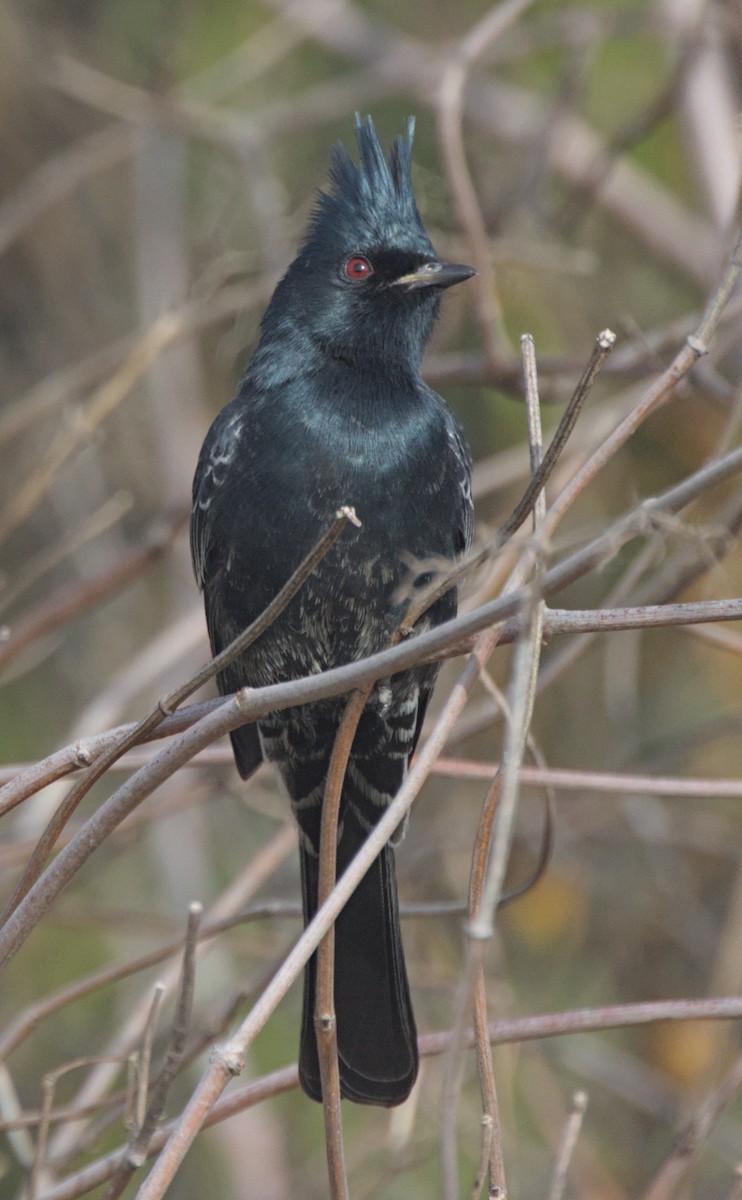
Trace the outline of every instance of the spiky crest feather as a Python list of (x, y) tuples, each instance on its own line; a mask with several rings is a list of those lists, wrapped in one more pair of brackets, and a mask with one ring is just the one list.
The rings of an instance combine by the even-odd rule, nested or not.
[(332, 190), (319, 192), (305, 245), (310, 244), (315, 236), (326, 233), (328, 223), (339, 229), (365, 230), (369, 238), (381, 237), (386, 242), (393, 241), (403, 233), (402, 241), (415, 240), (430, 244), (417, 208), (411, 182), (411, 159), (415, 125), (415, 117), (408, 118), (406, 134), (395, 137), (389, 158), (385, 154), (370, 115), (364, 118), (355, 113), (355, 135), (359, 153), (359, 163), (354, 163), (345, 145), (341, 141), (332, 149), (329, 176)]

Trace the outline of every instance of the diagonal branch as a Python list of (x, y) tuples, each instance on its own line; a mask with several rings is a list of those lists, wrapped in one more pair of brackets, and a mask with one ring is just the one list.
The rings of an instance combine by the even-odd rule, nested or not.
[(118, 1200), (135, 1171), (146, 1161), (150, 1143), (163, 1113), (168, 1094), (182, 1057), (191, 1016), (195, 980), (196, 952), (202, 906), (196, 902), (190, 905), (182, 962), (180, 985), (175, 1014), (163, 1066), (151, 1095), (145, 1116), (131, 1138), (124, 1157), (106, 1193), (105, 1200)]
[(95, 782), (129, 749), (144, 737), (148, 736), (189, 696), (240, 655), (262, 635), (285, 609), (333, 546), (349, 523), (360, 524), (353, 510), (346, 507), (338, 512), (333, 523), (312, 549), (261, 615), (219, 654), (201, 668), (184, 684), (159, 702), (148, 715), (101, 754), (67, 795), (47, 826), (30, 859), (22, 877), (2, 915), (2, 924), (7, 920), (38, 878), (64, 826)]
[[(654, 1001), (495, 1020), (488, 1025), (488, 1037), (493, 1045), (512, 1044), (581, 1033), (597, 1032), (667, 1022), (738, 1020), (742, 1017), (742, 995), (694, 1000)], [(216, 1103), (203, 1123), (208, 1127), (257, 1105), (267, 1099), (298, 1087), (298, 1072), (295, 1064), (234, 1089)], [(125, 1150), (117, 1149), (46, 1189), (38, 1200), (74, 1200), (104, 1183), (112, 1176)], [(450, 1030), (419, 1036), (418, 1044), (421, 1057), (433, 1057), (446, 1052), (453, 1036)], [(149, 1152), (150, 1156), (160, 1151), (173, 1131), (177, 1121), (171, 1120), (155, 1133)], [(475, 1046), (474, 1029), (466, 1032), (465, 1046)]]
[(246, 1050), (262, 1028), (329, 928), (348, 899), (407, 813), (442, 749), (450, 730), (462, 711), (483, 667), (496, 644), (497, 632), (489, 631), (482, 635), (410, 773), (394, 799), (369, 834), (365, 842), (279, 969), (271, 983), (237, 1032), (226, 1045), (213, 1053), (211, 1062), (185, 1109), (161, 1155), (138, 1195), (138, 1200), (160, 1200), (210, 1111), (231, 1078), (241, 1071)]
[[(246, 689), (216, 705), (136, 773), (94, 813), (49, 866), (0, 931), (0, 965), (12, 957), (62, 889), (112, 830), (150, 794), (194, 755), (231, 730), (271, 712), (343, 694), (392, 673), (442, 657), (455, 646), (460, 648), (467, 638), (518, 614), (528, 595), (521, 588), (391, 648), (333, 670), (253, 691)], [(635, 536), (644, 532), (658, 516), (679, 511), (702, 493), (742, 470), (742, 447), (710, 463), (657, 498), (646, 500), (604, 533), (544, 574), (543, 597), (551, 596), (597, 566), (608, 561)], [(694, 620), (709, 620), (709, 610), (726, 620), (738, 615), (739, 600), (704, 604), (695, 610)], [(590, 626), (583, 617), (582, 629), (595, 627), (595, 613)], [(658, 609), (654, 623), (661, 624), (662, 610)]]

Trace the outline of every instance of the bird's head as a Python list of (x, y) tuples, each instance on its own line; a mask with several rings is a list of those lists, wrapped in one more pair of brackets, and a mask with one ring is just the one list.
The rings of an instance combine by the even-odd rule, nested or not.
[(354, 363), (387, 361), (418, 368), (438, 312), (442, 290), (475, 274), (473, 268), (440, 260), (424, 228), (413, 194), (410, 174), (414, 119), (409, 120), (406, 136), (395, 139), (389, 159), (384, 154), (371, 118), (356, 115), (355, 130), (360, 160), (356, 165), (342, 143), (333, 148), (329, 190), (320, 192), (301, 250), (277, 289), (264, 321), (264, 335), (276, 333), (290, 321), (321, 352)]

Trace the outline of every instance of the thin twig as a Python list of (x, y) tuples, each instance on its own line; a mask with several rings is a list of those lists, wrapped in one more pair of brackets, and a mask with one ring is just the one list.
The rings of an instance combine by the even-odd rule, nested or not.
[(463, 142), (463, 95), (469, 71), (475, 63), (522, 13), (532, 4), (533, 0), (502, 0), (468, 31), (457, 47), (443, 75), (437, 100), (438, 119), (441, 153), (459, 221), (468, 238), (472, 260), (478, 271), (476, 282), (476, 306), (485, 354), (490, 366), (496, 368), (502, 357), (511, 350), (497, 288), (488, 232), (468, 165)]
[(47, 1073), (42, 1080), (42, 1093), (41, 1116), (36, 1138), (35, 1151), (28, 1183), (28, 1194), (29, 1200), (36, 1200), (40, 1180), (46, 1157), (50, 1124), (50, 1113), (53, 1107), (54, 1093), (56, 1077), (53, 1073)]
[[(588, 1009), (495, 1021), (489, 1024), (489, 1035), (493, 1044), (510, 1044), (525, 1041), (672, 1021), (735, 1020), (742, 1018), (742, 996), (711, 999), (652, 1002)], [(266, 1099), (298, 1087), (298, 1071), (295, 1064), (232, 1090), (216, 1103), (204, 1120), (204, 1127), (208, 1127), (261, 1103)], [(105, 1182), (112, 1176), (125, 1150), (120, 1148), (45, 1190), (38, 1200), (73, 1200)], [(424, 1057), (440, 1055), (448, 1050), (452, 1035), (449, 1031), (421, 1035), (418, 1040), (420, 1054)], [(159, 1152), (173, 1132), (177, 1120), (171, 1120), (155, 1133), (149, 1152), (150, 1157)], [(475, 1044), (474, 1033), (471, 1029), (465, 1040), (467, 1047)]]
[(141, 1127), (146, 1113), (151, 1060), (155, 1034), (161, 1006), (165, 991), (165, 985), (159, 981), (154, 988), (152, 999), (142, 1036), (141, 1045), (137, 1058), (137, 1086), (133, 1118), (135, 1131)]
[(163, 314), (142, 337), (116, 371), (78, 411), (75, 420), (59, 430), (39, 463), (14, 494), (7, 506), (0, 521), (0, 542), (6, 540), (29, 516), (47, 493), (62, 465), (77, 447), (90, 436), (127, 396), (165, 346), (172, 341), (177, 327), (177, 319), (171, 314)]
[(184, 526), (190, 511), (190, 506), (177, 512), (165, 522), (159, 522), (143, 540), (143, 544), (128, 551), (112, 566), (90, 578), (67, 585), (49, 597), (12, 626), (10, 636), (0, 644), (0, 670), (4, 669), (22, 653), (39, 640), (88, 612), (136, 580), (168, 551)]
[[(643, 795), (647, 794), (671, 798), (742, 798), (742, 779), (717, 779), (643, 775), (617, 772), (604, 772), (573, 769), (523, 766), (520, 771), (521, 782), (527, 786), (550, 787), (567, 791), (580, 790), (584, 791)], [(445, 758), (441, 757), (436, 764), (436, 773), (458, 779), (491, 780), (499, 771), (499, 764), (479, 761)]]
[(471, 999), (477, 980), (476, 968), (477, 964), (474, 955), (467, 953), (455, 995), (453, 1028), (443, 1066), (443, 1084), (441, 1089), (439, 1106), (440, 1146), (440, 1166), (441, 1188), (444, 1200), (455, 1200), (459, 1195), (458, 1131), (457, 1119), (464, 1075), (467, 1022)]
[[(504, 542), (508, 540), (524, 522), (533, 509), (566, 445), (584, 405), (616, 342), (616, 336), (608, 328), (599, 333), (587, 364), (547, 449), (537, 466), (532, 466), (531, 479), (521, 500), (499, 532)], [(530, 362), (534, 351), (529, 341), (530, 335), (524, 335), (521, 346), (526, 364), (526, 376), (531, 387), (535, 385), (533, 374), (536, 365)]]
[[(516, 614), (527, 594), (517, 590), (391, 648), (353, 663), (319, 674), (255, 690), (244, 690), (218, 704), (131, 778), (94, 813), (49, 866), (0, 931), (0, 965), (14, 954), (66, 883), (108, 835), (140, 802), (195, 754), (222, 735), (267, 713), (341, 694), (397, 671), (439, 658), (453, 646), (460, 646), (468, 636)], [(631, 539), (660, 514), (678, 511), (712, 486), (737, 473), (742, 467), (742, 448), (707, 465), (657, 498), (644, 502), (608, 530), (546, 573), (542, 592), (546, 597), (575, 581), (595, 566), (608, 561)], [(725, 601), (696, 606), (673, 606), (677, 622), (729, 619), (740, 614), (740, 601)], [(662, 624), (662, 607), (647, 618), (644, 610), (633, 615), (635, 623)], [(559, 616), (564, 628), (579, 628), (569, 614)], [(582, 629), (594, 627), (595, 621), (590, 622), (583, 616)], [(600, 621), (601, 629), (611, 628), (610, 622)], [(633, 627), (628, 618), (620, 627)]]
[(512, 514), (497, 531), (493, 540), (479, 551), (468, 556), (433, 582), (430, 587), (421, 591), (409, 608), (402, 627), (403, 633), (410, 634), (418, 618), (453, 587), (459, 584), (487, 560), (495, 556), (529, 516), (546, 485), (572, 432), (587, 398), (615, 343), (615, 335), (609, 330), (604, 330), (598, 336), (589, 360), (573, 393), (546, 452), (536, 468), (532, 470), (528, 485)]
[[(517, 683), (519, 667), (517, 652), (513, 668), (510, 702), (522, 695), (521, 715), (517, 761), (509, 759), (509, 738), (503, 752), (503, 770), (499, 772), (491, 790), (497, 787), (497, 803), (491, 804), (491, 815), (483, 814), (483, 846), (473, 862), (469, 898), (468, 945), (475, 963), (474, 1016), (480, 1084), (486, 1104), (485, 1115), (491, 1118), (489, 1173), (490, 1194), (506, 1196), (507, 1190), (499, 1113), (490, 1045), (484, 1035), (487, 1018), (487, 1004), (483, 956), (484, 942), (481, 937), (472, 937), (472, 931), (486, 903), (488, 894), (496, 896), (492, 913), (500, 902), (508, 851), (503, 858), (502, 875), (496, 889), (492, 889), (491, 874), (495, 869), (498, 838), (509, 841), (512, 834), (502, 807), (508, 803), (508, 790), (512, 796), (512, 817), (518, 790), (518, 776), (526, 743), (534, 704), (544, 609), (544, 602), (537, 599), (535, 589), (541, 589), (542, 551), (536, 557), (530, 636), (530, 661), (524, 658), (524, 687)], [(542, 437), (535, 349), (532, 337), (526, 334), (521, 340), (532, 480), (542, 468)], [(545, 496), (542, 488), (535, 495), (533, 514), (534, 537), (538, 538), (545, 513)], [(508, 720), (508, 730), (514, 729), (516, 714), (511, 710)], [(591, 383), (583, 388), (583, 397), (587, 394)], [(597, 357), (593, 378), (599, 369)], [(608, 354), (607, 342), (602, 348)]]
[[(742, 779), (656, 775), (549, 767), (540, 763), (532, 767), (524, 766), (520, 769), (521, 784), (554, 789), (634, 794), (649, 794), (668, 797), (723, 798), (742, 798)], [(452, 756), (441, 756), (432, 769), (432, 774), (448, 778), (475, 781), (490, 781), (499, 769), (499, 763)], [(232, 765), (233, 757), (230, 747), (205, 749), (187, 764), (190, 769)], [(294, 915), (300, 912), (298, 904), (278, 901), (252, 907), (234, 921), (264, 916)], [(151, 756), (132, 751), (120, 765), (121, 771), (138, 769), (151, 760)], [(445, 911), (441, 905), (406, 905), (400, 911), (409, 916)], [(545, 625), (550, 635), (553, 631), (546, 615)], [(208, 936), (212, 930), (211, 926), (200, 935)], [(459, 911), (460, 905), (456, 904), (448, 911)], [(687, 626), (689, 632), (694, 632), (695, 626)], [(172, 943), (172, 954), (179, 944)], [(3, 1045), (0, 1037), (0, 1060)], [(159, 960), (152, 958), (147, 965)]]
[[(508, 701), (508, 717), (500, 783), (500, 795), (495, 821), (495, 828), (488, 867), (477, 911), (468, 928), (469, 937), (476, 940), (488, 940), (492, 935), (495, 915), (502, 892), (510, 849), (518, 793), (519, 776), (534, 704), (544, 616), (544, 603), (541, 598), (543, 549), (540, 537), (545, 515), (545, 498), (540, 492), (534, 511), (534, 533), (537, 538), (534, 581), (525, 598), (526, 612), (521, 636), (516, 643)], [(532, 472), (537, 472), (541, 462), (541, 430), (535, 355), (532, 337), (525, 335), (522, 339), (524, 373)]]
[[(7, 1148), (19, 1167), (24, 1170), (30, 1169), (37, 1151), (35, 1143), (28, 1130), (21, 1125), (16, 1126), (15, 1122), (23, 1119), (23, 1111), (18, 1091), (6, 1061), (2, 1060), (0, 1064), (0, 1109), (5, 1120), (3, 1121), (11, 1126), (7, 1135)], [(37, 1114), (37, 1121), (41, 1119), (40, 1110)]]
[[(490, 1193), (497, 1187), (504, 1195), (506, 1188), (500, 1118), (490, 1040), (488, 1034), (488, 1018), (485, 975), (481, 941), (471, 944), (471, 951), (475, 964), (473, 995), (473, 1014), (476, 1055), (483, 1109), (483, 1149), (488, 1122), (487, 1153), (487, 1166)], [(472, 921), (480, 905), (487, 864), (489, 860), (495, 815), (500, 792), (500, 775), (498, 771), (485, 797), (476, 837), (469, 882), (468, 919)]]
[(360, 524), (353, 510), (345, 507), (338, 512), (332, 524), (306, 556), (263, 612), (222, 651), (202, 667), (184, 684), (158, 702), (148, 715), (99, 756), (70, 791), (57, 809), (39, 840), (22, 876), (2, 915), (2, 924), (6, 921), (38, 878), (63, 828), (89, 790), (113, 763), (142, 738), (154, 731), (181, 703), (238, 657), (263, 634), (284, 610), (331, 549), (349, 523)]
[[(540, 600), (543, 550), (537, 546), (534, 563), (535, 569), (532, 586), (523, 597), (527, 614), (514, 656), (508, 712), (508, 732), (503, 758), (503, 770), (498, 775), (497, 805), (494, 814), (494, 836), (488, 848), (488, 864), (476, 909), (467, 927), (468, 944), (465, 969), (457, 1001), (454, 1029), (462, 1035), (470, 998), (477, 990), (486, 1010), (481, 947), (474, 947), (491, 936), (495, 910), (499, 904), (511, 841), (518, 789), (518, 773), (526, 743), (534, 699), (544, 604)], [(454, 1037), (442, 1092), (441, 1167), (443, 1195), (454, 1200), (458, 1193), (456, 1118), (463, 1079), (463, 1054)], [(526, 402), (532, 475), (537, 472), (541, 463), (542, 446), (535, 355), (532, 339), (526, 335), (522, 340)], [(492, 1126), (493, 1146), (492, 1156), (499, 1176), (490, 1182), (506, 1193), (499, 1123)], [(508, 584), (508, 591), (522, 586), (524, 578), (531, 568), (531, 555), (525, 555)], [(536, 534), (543, 517), (545, 501), (541, 491), (535, 503), (534, 522)], [(494, 1118), (497, 1112), (496, 1099), (488, 1114)], [(494, 1080), (486, 1100), (491, 1102), (494, 1095)], [(485, 1069), (485, 1077), (493, 1074), (491, 1065)], [(486, 821), (482, 831), (491, 834)]]
[[(139, 1074), (139, 1051), (133, 1051), (128, 1055), (126, 1085), (123, 1108), (123, 1127), (129, 1131), (136, 1129), (136, 1108)], [(91, 1105), (83, 1109), (77, 1109), (71, 1120), (80, 1119), (91, 1114)], [(97, 1104), (92, 1107), (92, 1114), (97, 1113), (101, 1106)]]
[(686, 1126), (674, 1150), (661, 1166), (644, 1194), (643, 1200), (669, 1200), (686, 1177), (701, 1152), (705, 1147), (714, 1124), (722, 1112), (737, 1096), (742, 1088), (742, 1056), (739, 1056), (717, 1087), (706, 1095)]
[[(556, 791), (547, 784), (545, 788), (545, 804), (543, 829), (539, 851), (531, 874), (522, 882), (504, 891), (499, 902), (499, 909), (523, 896), (535, 886), (543, 876), (550, 862), (553, 848), (554, 827), (556, 810)], [(482, 687), (491, 694), (502, 712), (507, 713), (507, 699), (496, 685), (489, 672), (485, 671), (482, 675)], [(531, 731), (527, 736), (527, 747), (539, 768), (546, 770), (546, 762)], [(519, 775), (520, 783), (524, 780), (524, 767), (520, 768)]]
[(131, 1176), (146, 1160), (151, 1139), (161, 1118), (172, 1082), (180, 1064), (190, 1022), (195, 978), (196, 952), (200, 921), (203, 909), (199, 902), (190, 905), (184, 945), (179, 992), (172, 1026), (163, 1066), (150, 1097), (147, 1109), (135, 1127), (124, 1157), (105, 1195), (105, 1200), (116, 1200), (125, 1189)]
[(584, 1091), (578, 1090), (573, 1094), (571, 1108), (564, 1126), (556, 1158), (551, 1182), (548, 1194), (548, 1200), (563, 1200), (569, 1168), (582, 1125), (587, 1105), (588, 1097)]
[[(479, 1163), (470, 1194), (470, 1200), (479, 1200), (484, 1183), (489, 1171), (491, 1180), (491, 1153), (492, 1131), (492, 1118), (486, 1111), (481, 1120), (482, 1131)], [(488, 1195), (493, 1200), (501, 1194), (490, 1185)]]
[[(208, 918), (211, 923), (217, 922), (242, 908), (272, 876), (295, 848), (296, 834), (292, 824), (288, 822), (274, 833), (257, 851), (210, 906)], [(125, 1055), (139, 1043), (141, 1025), (145, 1015), (143, 1002), (139, 1003), (127, 1017), (122, 1028), (113, 1035), (107, 1048), (109, 1053)], [(112, 1081), (112, 1069), (98, 1065), (86, 1079), (72, 1102), (82, 1106), (93, 1103), (105, 1094)], [(58, 1131), (53, 1144), (51, 1156), (58, 1167), (70, 1154), (78, 1152), (82, 1136), (82, 1129), (79, 1122), (70, 1122)], [(160, 976), (169, 993), (177, 987), (181, 974), (179, 963), (174, 961)], [(199, 945), (198, 952), (200, 957), (210, 952), (212, 945)]]
[[(42, 1105), (35, 1151), (28, 1184), (29, 1200), (37, 1200), (38, 1190), (46, 1160), (54, 1095), (58, 1080), (66, 1074), (103, 1061), (99, 1057), (85, 1056), (66, 1063), (56, 1069), (45, 1074), (42, 1080)], [(120, 1057), (107, 1060), (118, 1066), (123, 1065)]]
[[(255, 719), (265, 712), (351, 691), (371, 678), (380, 678), (410, 666), (448, 656), (454, 647), (459, 654), (467, 652), (466, 638), (496, 621), (508, 618), (517, 607), (515, 597), (501, 597), (410, 641), (334, 671), (251, 693), (255, 716), (248, 715), (246, 702), (242, 702), (243, 721)], [(742, 449), (737, 449), (705, 465), (658, 497), (644, 502), (613, 524), (608, 530), (550, 570), (544, 578), (544, 596), (551, 596), (595, 567), (605, 565), (633, 537), (644, 532), (658, 516), (681, 511), (707, 491), (742, 471)], [(78, 768), (87, 766), (123, 734), (133, 731), (135, 724), (75, 742), (33, 766), (0, 789), (0, 816), (47, 784)], [(169, 717), (144, 741), (185, 731), (203, 717), (223, 709), (230, 701), (209, 700)], [(697, 621), (732, 619), (732, 609), (723, 612), (710, 601), (707, 618), (699, 607)], [(682, 605), (676, 610), (679, 623), (691, 617), (682, 617)], [(548, 633), (559, 632), (558, 623), (549, 626)], [(263, 710), (258, 699), (265, 694), (267, 702)], [(225, 721), (221, 734), (233, 727)]]
[(637, 405), (601, 444), (567, 484), (551, 506), (548, 519), (548, 529), (551, 534), (570, 506), (646, 419), (670, 399), (680, 381), (684, 379), (698, 360), (708, 353), (710, 340), (716, 329), (725, 306), (736, 285), (742, 270), (742, 228), (737, 233), (733, 249), (717, 286), (709, 300), (698, 327), (688, 338), (669, 366), (647, 390)]
[[(444, 1081), (441, 1093), (441, 1180), (444, 1197), (458, 1195), (457, 1142), (456, 1116), (463, 1077), (463, 1054), (466, 1019), (469, 1008), (469, 1001), (476, 983), (476, 964), (472, 955), (467, 954), (465, 966), (457, 992), (455, 1006), (454, 1026), (444, 1071)], [(478, 663), (478, 675), (483, 670), (497, 642), (495, 630), (480, 635), (476, 638), (471, 661)], [(494, 786), (491, 790), (494, 799), (495, 791)]]
[(159, 1200), (168, 1186), (209, 1112), (231, 1077), (241, 1071), (246, 1049), (261, 1030), (361, 879), (406, 815), (444, 744), (450, 730), (463, 709), (480, 673), (496, 643), (497, 631), (487, 631), (480, 638), (432, 731), (405, 781), (336, 885), (327, 901), (320, 908), (245, 1021), (225, 1046), (213, 1054), (211, 1063), (194, 1092), (164, 1150), (139, 1193), (138, 1200)]
[[(332, 1200), (347, 1200), (349, 1193), (346, 1173), (341, 1110), (336, 1018), (334, 998), (335, 938), (332, 924), (317, 948), (317, 974), (314, 1021), (319, 1061), (330, 1194)], [(343, 785), (355, 734), (372, 686), (368, 684), (361, 690), (353, 693), (347, 701), (334, 743), (324, 790), (321, 819), (318, 891), (318, 907), (324, 904), (335, 886), (338, 830)]]
[[(198, 752), (226, 732), (271, 711), (344, 692), (350, 687), (383, 677), (389, 660), (416, 663), (430, 660), (413, 641), (350, 665), (297, 681), (271, 686), (247, 695), (243, 691), (215, 708), (178, 738), (163, 754), (158, 754), (121, 786), (85, 823), (53, 861), (0, 930), (0, 965), (14, 954), (65, 885), (107, 836), (153, 791)], [(729, 620), (742, 618), (742, 599), (634, 610), (624, 609), (615, 614), (568, 612), (547, 613), (544, 622), (545, 633), (622, 629), (715, 620)], [(515, 593), (447, 624), (453, 626), (488, 624), (484, 611), (507, 615), (523, 593)], [(418, 638), (425, 648), (435, 645), (437, 652), (431, 659), (439, 657), (451, 636), (444, 625)], [(584, 554), (578, 554), (566, 565), (547, 574), (546, 579), (565, 582), (579, 560), (582, 568), (585, 562)], [(521, 625), (519, 621), (507, 634), (511, 641)]]

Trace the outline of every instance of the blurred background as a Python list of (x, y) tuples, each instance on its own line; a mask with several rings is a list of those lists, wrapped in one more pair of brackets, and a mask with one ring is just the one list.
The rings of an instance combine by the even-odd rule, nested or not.
[[(204, 621), (190, 566), (187, 531), (191, 479), (203, 435), (245, 368), (270, 291), (293, 256), (335, 139), (351, 145), (353, 111), (371, 112), (385, 143), (417, 114), (414, 179), (422, 216), (441, 255), (478, 266), (478, 284), (448, 295), (425, 373), (461, 416), (474, 452), (480, 538), (508, 515), (528, 476), (518, 338), (535, 336), (547, 427), (554, 426), (601, 329), (615, 330), (619, 345), (589, 401), (552, 492), (636, 401), (694, 328), (732, 245), (740, 177), (742, 15), (737, 0), (533, 2), (495, 38), (483, 0), (211, 0), (22, 0), (0, 6), (0, 756), (4, 780), (63, 745), (139, 716), (208, 657)], [(501, 937), (488, 960), (492, 1017), (742, 991), (742, 862), (738, 799), (596, 789), (585, 782), (558, 792), (554, 862), (538, 886), (502, 914)], [(56, 988), (159, 947), (182, 933), (189, 900), (225, 916), (264, 900), (298, 903), (298, 872), (285, 799), (267, 770), (245, 786), (221, 748), (162, 787), (92, 858), (8, 968), (0, 1000), (2, 1026)], [(673, 1147), (678, 1130), (732, 1061), (738, 1039), (734, 1026), (672, 1024), (534, 1042), (495, 1051), (511, 1196), (545, 1196), (557, 1144), (575, 1087), (591, 1096), (567, 1194), (611, 1200), (640, 1195)], [(549, 767), (742, 781), (740, 634), (730, 625), (714, 636), (667, 628), (547, 646), (533, 733)], [(737, 297), (707, 359), (587, 489), (559, 530), (555, 557), (595, 535), (639, 501), (682, 479), (738, 440), (742, 345)], [(201, 1135), (170, 1194), (268, 1200), (326, 1195), (321, 1109), (291, 1091)], [(161, 964), (99, 989), (52, 1014), (15, 1048), (1, 1081), (3, 1120), (40, 1108), (43, 1076), (82, 1056), (125, 1057), (138, 1037)], [(394, 1114), (351, 1108), (345, 1113), (352, 1196), (419, 1197), (438, 1194), (440, 1062), (427, 1059), (415, 1099)], [(718, 562), (706, 544), (736, 496), (730, 485), (569, 591), (560, 604), (638, 603), (682, 554), (704, 567), (678, 599), (739, 595), (742, 563), (733, 543)], [(289, 911), (238, 925), (210, 942), (197, 974), (192, 1063), (179, 1079), (168, 1111), (178, 1112), (203, 1067), (203, 1048), (239, 1017), (297, 936), (299, 920)], [(403, 902), (463, 902), (484, 782), (438, 775), (424, 789), (398, 857)], [(122, 1067), (74, 1069), (58, 1082), (54, 1103), (93, 1114), (54, 1123), (38, 1193), (121, 1143)], [(463, 919), (459, 913), (408, 920), (404, 934), (420, 1031), (449, 1028), (464, 949)], [(684, 1195), (727, 1197), (742, 1149), (742, 1103), (736, 1101), (715, 1124)], [(59, 782), (3, 818), (0, 864), (7, 896), (66, 786)], [(490, 685), (479, 688), (446, 753), (458, 759), (497, 762), (502, 734)], [(247, 1078), (295, 1061), (301, 992), (297, 985), (256, 1042)], [(480, 1090), (470, 1057), (458, 1119), (462, 1195), (468, 1195), (479, 1155)], [(541, 789), (524, 789), (510, 882), (529, 874), (541, 830)], [(16, 1195), (34, 1157), (33, 1124), (0, 1141), (0, 1195)], [(126, 776), (118, 769), (87, 798), (73, 828)], [(485, 572), (464, 602), (481, 602), (498, 584)], [(492, 658), (492, 682), (507, 685), (509, 651)], [(459, 666), (450, 664), (439, 685), (438, 705)]]

